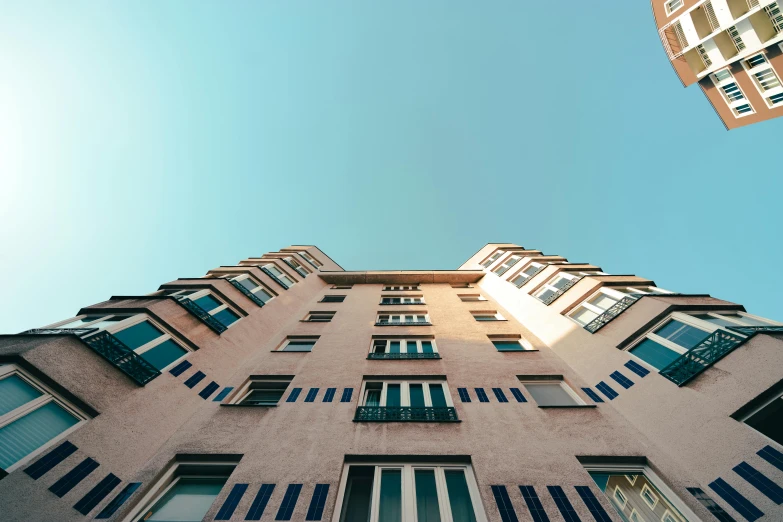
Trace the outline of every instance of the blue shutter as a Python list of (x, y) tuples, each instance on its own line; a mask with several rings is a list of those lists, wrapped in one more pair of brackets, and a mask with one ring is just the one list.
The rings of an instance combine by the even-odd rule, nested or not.
[(736, 522), (736, 520), (732, 517), (719, 505), (700, 488), (686, 488), (707, 510), (721, 522)]
[(91, 458), (85, 458), (84, 460), (56, 482), (48, 489), (58, 497), (62, 497), (66, 494), (97, 468), (99, 467), (99, 463)]
[(286, 401), (287, 402), (292, 402), (290, 403), (296, 402), (297, 399), (301, 392), (302, 388), (293, 388), (291, 392)]
[(283, 501), (276, 515), (275, 520), (290, 520), (302, 488), (302, 484), (289, 484), (289, 485), (285, 493)]
[(459, 388), (457, 389), (461, 402), (466, 403), (471, 402), (471, 399), (468, 392), (467, 388)]
[(253, 501), (249, 510), (244, 520), (260, 520), (262, 517), (269, 500), (275, 487), (275, 484), (262, 484), (256, 496)]
[(225, 397), (235, 388), (233, 387), (224, 387), (213, 400), (215, 402), (219, 402), (225, 399)]
[(576, 491), (580, 496), (582, 500), (597, 522), (612, 522), (612, 520), (601, 505), (600, 503), (593, 493), (589, 486), (575, 486)]
[(328, 403), (332, 402), (336, 392), (336, 388), (327, 388), (322, 402), (326, 402)]
[(233, 487), (217, 514), (215, 520), (230, 520), (238, 504), (241, 500), (248, 487), (248, 484), (238, 483), (233, 485)]
[(763, 448), (757, 452), (758, 455), (781, 471), (783, 471), (783, 453), (768, 445)]
[(600, 391), (610, 400), (612, 400), (618, 396), (617, 392), (616, 392), (609, 386), (605, 382), (601, 381), (595, 387)]
[(305, 402), (314, 402), (317, 396), (319, 389), (320, 388), (311, 388), (308, 393), (304, 401)]
[(518, 402), (522, 403), (526, 403), (528, 401), (527, 400), (519, 388), (510, 388), (510, 390), (512, 394), (517, 401)]
[(565, 522), (582, 522), (563, 490), (561, 486), (546, 486), (560, 512)]
[(611, 372), (610, 377), (620, 384), (623, 388), (628, 389), (634, 385), (633, 381), (632, 381), (626, 377), (618, 371), (616, 371), (612, 373)]
[(55, 467), (78, 449), (75, 445), (68, 441), (64, 442), (46, 454), (24, 470), (25, 473), (35, 480), (36, 480)]
[(509, 401), (508, 400), (501, 388), (492, 388), (492, 390), (498, 401), (498, 402), (502, 403), (506, 403)]
[(86, 515), (100, 503), (114, 488), (120, 484), (121, 480), (111, 473), (110, 473), (95, 486), (73, 506), (81, 515)]
[(519, 486), (520, 491), (526, 503), (534, 522), (550, 522), (542, 504), (533, 486)]
[(650, 373), (650, 371), (644, 367), (632, 360), (629, 360), (623, 365), (639, 376), (644, 377)]
[(505, 486), (499, 485), (493, 485), (491, 488), (493, 494), (499, 511), (501, 516), (502, 522), (519, 522)]
[(212, 381), (199, 393), (199, 396), (206, 400), (211, 396), (213, 392), (217, 390), (219, 386), (216, 382)]
[(114, 515), (114, 514), (130, 497), (142, 484), (139, 482), (127, 484), (123, 490), (94, 518), (99, 519), (107, 519)]
[(184, 383), (187, 387), (191, 388), (195, 387), (199, 382), (205, 378), (206, 374), (200, 371), (198, 371), (187, 379)]
[(316, 521), (321, 520), (329, 489), (329, 484), (316, 484), (315, 488), (309, 507), (305, 520), (308, 521)]
[(604, 402), (602, 398), (590, 388), (582, 388), (586, 395), (588, 395), (591, 399), (592, 400), (597, 403), (602, 403)]
[(192, 362), (184, 361), (177, 365), (173, 368), (169, 370), (169, 373), (175, 376), (179, 376), (192, 366)]
[(345, 388), (342, 395), (341, 402), (351, 402), (353, 388)]
[(489, 402), (489, 400), (483, 388), (475, 388), (475, 391), (479, 401), (483, 403)]
[(739, 475), (779, 506), (783, 502), (783, 489), (774, 482), (746, 462), (744, 461), (732, 469)]
[(764, 516), (763, 512), (731, 486), (722, 479), (719, 478), (709, 484), (709, 487), (746, 519), (750, 522), (752, 522)]

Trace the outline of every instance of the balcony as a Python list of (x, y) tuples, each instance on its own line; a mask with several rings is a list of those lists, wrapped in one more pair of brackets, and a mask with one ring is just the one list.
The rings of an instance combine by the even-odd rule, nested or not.
[(242, 293), (257, 305), (262, 308), (266, 303), (240, 283), (232, 279), (229, 279), (229, 282)]
[(260, 269), (263, 272), (269, 277), (286, 290), (289, 289), (289, 285), (287, 284), (283, 281), (277, 276), (264, 266), (260, 267)]
[(131, 378), (138, 384), (142, 386), (160, 375), (160, 373), (157, 369), (122, 342), (106, 331), (104, 331), (83, 340), (90, 348)]
[(354, 422), (460, 422), (458, 418), (454, 407), (390, 407), (368, 406), (359, 406), (356, 411)]
[(554, 293), (546, 298), (541, 300), (545, 305), (549, 305), (561, 296), (568, 290), (572, 287), (582, 279), (582, 277), (576, 277), (573, 279), (571, 279)]
[(430, 326), (433, 324), (429, 322), (409, 321), (376, 321), (375, 326)]
[(300, 276), (305, 277), (310, 274), (303, 269), (303, 268), (295, 266), (293, 263), (286, 259), (282, 260), (292, 269), (297, 272)]
[(173, 297), (176, 301), (193, 315), (203, 322), (216, 333), (220, 334), (228, 328), (225, 325), (216, 319), (200, 306), (185, 296), (180, 296), (174, 295)]
[(370, 353), (367, 358), (370, 360), (406, 360), (437, 359), (441, 359), (439, 353)]
[(610, 322), (646, 294), (630, 294), (619, 301), (609, 308), (603, 313), (584, 326), (584, 329), (591, 333), (594, 333)]

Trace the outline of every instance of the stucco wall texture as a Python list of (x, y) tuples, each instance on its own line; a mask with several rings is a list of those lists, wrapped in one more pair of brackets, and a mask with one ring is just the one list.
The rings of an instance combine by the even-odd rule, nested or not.
[[(112, 310), (147, 313), (192, 351), (187, 359), (193, 366), (180, 377), (165, 372), (144, 386), (138, 386), (73, 335), (0, 335), (0, 363), (14, 362), (32, 370), (98, 414), (66, 437), (80, 449), (36, 481), (18, 468), (0, 481), (0, 521), (77, 521), (94, 518), (127, 482), (142, 482), (141, 487), (110, 520), (124, 520), (179, 454), (237, 454), (243, 456), (204, 519), (213, 520), (235, 483), (250, 484), (230, 520), (244, 520), (260, 484), (277, 484), (262, 520), (273, 520), (288, 483), (304, 484), (291, 520), (304, 520), (315, 484), (330, 484), (323, 520), (332, 519), (346, 455), (389, 456), (469, 456), (488, 521), (502, 522), (490, 485), (506, 485), (520, 521), (534, 520), (519, 493), (518, 485), (534, 485), (551, 520), (563, 520), (545, 486), (561, 485), (581, 520), (594, 520), (572, 486), (590, 486), (611, 518), (621, 520), (576, 457), (642, 457), (685, 506), (689, 520), (713, 520), (713, 516), (684, 489), (696, 486), (711, 494), (708, 484), (719, 477), (730, 478), (735, 464), (752, 460), (759, 449), (774, 442), (729, 416), (783, 378), (783, 338), (759, 334), (682, 388), (654, 372), (642, 379), (628, 373), (636, 384), (614, 400), (596, 405), (581, 389), (607, 379), (631, 357), (619, 347), (648, 323), (676, 309), (744, 310), (741, 306), (706, 296), (645, 297), (593, 335), (563, 315), (602, 285), (654, 283), (635, 276), (586, 276), (548, 307), (528, 294), (560, 270), (587, 269), (593, 265), (550, 265), (520, 289), (505, 279), (541, 252), (533, 251), (502, 278), (488, 272), (509, 257), (506, 253), (487, 269), (479, 264), (497, 250), (524, 250), (514, 244), (488, 244), (455, 271), (421, 271), (417, 276), (422, 283), (416, 292), (383, 292), (383, 285), (411, 280), (405, 272), (346, 273), (316, 246), (292, 246), (280, 252), (306, 251), (321, 263), (320, 272), (293, 253), (313, 273), (304, 278), (280, 264), (298, 282), (286, 291), (255, 266), (276, 258), (276, 252), (238, 262), (240, 268), (218, 267), (209, 273), (245, 270), (279, 295), (260, 308), (223, 278), (184, 279), (167, 283), (161, 288), (210, 288), (242, 318), (219, 336), (168, 296), (121, 296), (82, 309), (80, 313)], [(353, 421), (364, 377), (371, 376), (445, 376), (460, 423), (371, 423)], [(230, 407), (197, 394), (209, 381), (238, 389), (252, 375), (295, 376), (277, 407)], [(514, 402), (507, 389), (521, 387), (518, 375), (561, 375), (589, 407), (539, 408), (527, 393), (528, 403)], [(367, 360), (373, 335), (432, 335), (442, 358), (435, 360)], [(99, 461), (100, 467), (60, 499), (47, 489), (87, 456)], [(123, 482), (85, 517), (71, 507), (111, 471)], [(391, 310), (430, 314), (431, 326), (375, 326), (376, 315)], [(783, 511), (757, 490), (734, 479), (731, 483), (764, 512), (767, 520), (783, 520)], [(488, 335), (521, 335), (536, 351), (502, 353), (494, 348)], [(276, 351), (288, 336), (319, 336), (311, 353)], [(379, 306), (382, 295), (422, 294), (427, 304)], [(470, 310), (498, 310), (506, 321), (478, 322)], [(302, 322), (307, 313), (321, 310), (336, 312), (330, 323)], [(783, 485), (783, 471), (752, 461), (768, 476)], [(182, 382), (198, 370), (207, 377), (192, 390)], [(491, 393), (493, 387), (504, 388), (510, 402), (500, 404)], [(457, 295), (480, 292), (488, 301), (464, 302)], [(339, 281), (379, 281), (355, 284), (351, 289), (331, 289)], [(483, 387), (490, 397), (490, 403), (476, 401), (475, 387)], [(346, 295), (343, 303), (320, 303), (324, 295)], [(284, 402), (293, 387), (304, 389), (296, 403)], [(472, 402), (459, 401), (457, 387), (469, 388)], [(325, 388), (338, 388), (334, 402), (323, 403)], [(302, 401), (309, 388), (320, 388), (315, 402)], [(339, 402), (343, 389), (353, 388), (352, 402)], [(466, 280), (474, 281), (471, 289), (451, 287)], [(738, 520), (743, 519), (724, 503), (720, 504)]]

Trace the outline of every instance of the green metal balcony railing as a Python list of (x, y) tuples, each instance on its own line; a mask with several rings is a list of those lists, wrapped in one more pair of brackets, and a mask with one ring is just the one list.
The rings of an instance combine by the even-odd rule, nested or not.
[(257, 296), (252, 292), (245, 287), (239, 282), (230, 279), (229, 282), (236, 288), (257, 305), (260, 307), (263, 307), (265, 303)]
[(42, 329), (33, 329), (22, 332), (20, 335), (51, 335), (72, 334), (78, 336), (82, 336), (97, 331), (97, 328), (46, 328)]
[(421, 321), (422, 322), (416, 321), (377, 321), (374, 325), (378, 326), (429, 326), (433, 325), (429, 322)]
[(395, 360), (428, 359), (441, 359), (439, 353), (370, 353), (367, 358), (373, 360)]
[(142, 386), (160, 375), (160, 371), (153, 366), (121, 341), (106, 331), (103, 331), (95, 335), (83, 339), (84, 342), (97, 353), (132, 379), (137, 383)]
[(646, 294), (630, 294), (617, 302), (600, 315), (584, 326), (584, 329), (592, 333), (594, 333), (610, 322)]
[(173, 298), (181, 305), (193, 315), (206, 324), (211, 329), (219, 335), (227, 329), (225, 325), (216, 319), (200, 306), (185, 296), (177, 296), (176, 294)]
[(359, 406), (356, 411), (354, 421), (367, 422), (459, 422), (455, 407), (404, 407), (406, 406), (394, 407)]

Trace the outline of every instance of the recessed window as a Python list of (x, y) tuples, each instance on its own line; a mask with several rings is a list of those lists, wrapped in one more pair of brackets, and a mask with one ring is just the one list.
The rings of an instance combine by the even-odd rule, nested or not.
[(423, 297), (419, 296), (402, 296), (398, 297), (382, 297), (380, 304), (385, 305), (416, 304), (425, 304)]
[(513, 255), (499, 266), (493, 270), (493, 273), (498, 276), (502, 276), (504, 274), (520, 261), (521, 257), (519, 256)]
[(777, 326), (777, 323), (739, 312), (710, 312), (700, 313), (696, 312), (684, 313), (676, 312), (653, 329), (630, 349), (630, 353), (649, 365), (659, 370), (663, 369), (688, 351), (696, 347), (711, 334), (719, 329), (723, 329), (735, 336), (743, 335), (728, 328), (732, 327), (755, 326)]
[(624, 298), (630, 295), (661, 294), (670, 292), (654, 287), (602, 287), (596, 293), (589, 297), (573, 310), (573, 311), (568, 315), (583, 327), (605, 312)]
[(236, 465), (235, 456), (226, 456), (227, 462), (214, 462), (216, 455), (210, 454), (203, 462), (178, 461), (164, 473), (162, 478), (153, 487), (152, 491), (140, 500), (140, 506), (131, 512), (131, 519), (135, 522), (164, 522), (175, 521), (196, 522), (202, 520), (219, 494)]
[(271, 263), (261, 266), (261, 268), (268, 275), (274, 279), (284, 287), (289, 288), (295, 284), (295, 281), (287, 275), (275, 265)]
[(466, 283), (453, 283), (449, 285), (455, 289), (473, 288), (472, 284)]
[(186, 290), (175, 290), (167, 290), (167, 295), (184, 298), (189, 300), (196, 305), (207, 314), (211, 316), (227, 328), (235, 322), (241, 317), (229, 308), (226, 304), (219, 300), (210, 290), (206, 289), (194, 291), (190, 289)]
[(234, 398), (229, 402), (232, 404), (246, 406), (276, 406), (279, 402), (292, 380), (292, 376), (253, 376), (234, 394)]
[[(616, 465), (607, 467), (595, 466), (587, 466), (590, 474), (597, 485), (606, 495), (612, 506), (620, 515), (622, 519), (640, 522), (686, 522), (695, 518), (687, 518), (681, 512), (686, 509), (681, 500), (672, 494), (665, 496), (653, 482), (652, 473), (646, 465), (635, 466), (631, 469), (625, 470)], [(629, 476), (635, 480), (630, 482)]]
[(497, 251), (494, 253), (483, 262), (482, 261), (481, 265), (486, 268), (488, 267), (503, 255), (503, 251)]
[(345, 295), (324, 295), (321, 301), (319, 302), (326, 303), (343, 303), (346, 297)]
[(292, 352), (311, 352), (319, 337), (316, 336), (312, 337), (307, 337), (291, 336), (285, 340), (279, 351)]
[(490, 337), (491, 342), (498, 351), (503, 352), (530, 351), (534, 349), (530, 345), (519, 336), (512, 336), (510, 337)]
[(487, 301), (487, 299), (480, 294), (458, 294), (458, 297), (464, 302), (468, 302)]
[(470, 311), (476, 321), (505, 321), (505, 319), (499, 312), (492, 310), (494, 311)]
[(354, 288), (353, 287), (353, 285), (334, 285), (330, 288), (333, 289), (342, 289), (346, 290)]
[(746, 424), (752, 428), (778, 444), (783, 445), (783, 410), (783, 382), (782, 380), (759, 397), (741, 409), (737, 414), (733, 414), (732, 417)]
[(408, 325), (410, 326), (423, 325), (429, 325), (430, 323), (429, 315), (425, 313), (412, 314), (398, 313), (391, 313), (389, 314), (379, 313), (376, 318), (376, 325), (383, 326)]
[(684, 5), (682, 0), (666, 0), (664, 5), (665, 9), (667, 15), (671, 15), (674, 12), (679, 9)]
[(307, 252), (305, 251), (296, 252), (309, 263), (316, 268), (319, 268), (323, 266), (323, 264)]
[(737, 117), (753, 113), (754, 111), (743, 92), (728, 68), (716, 72), (711, 75), (711, 79), (720, 92), (733, 114)]
[(46, 328), (85, 328), (89, 330), (80, 336), (89, 343), (89, 339), (105, 331), (144, 359), (159, 371), (164, 371), (186, 356), (190, 352), (177, 342), (160, 326), (144, 314), (128, 315), (95, 315), (82, 316), (53, 325)]
[(383, 338), (373, 338), (371, 344), (370, 355), (369, 359), (392, 359), (439, 358), (437, 347), (433, 338), (431, 337)]
[(362, 389), (360, 402), (354, 421), (369, 421), (390, 422), (421, 421), (433, 422), (458, 420), (453, 405), (445, 380), (428, 379), (422, 380), (373, 379), (364, 381)]
[(330, 311), (313, 311), (308, 314), (303, 321), (310, 322), (331, 322), (336, 312)]
[(417, 283), (416, 285), (398, 286), (390, 286), (388, 285), (383, 288), (384, 291), (415, 291), (419, 290), (419, 286)]
[(783, 88), (781, 85), (780, 79), (774, 68), (763, 53), (760, 53), (750, 57), (741, 63), (753, 81), (757, 89), (770, 107), (777, 105), (783, 101)]
[(520, 379), (524, 386), (533, 398), (539, 407), (552, 407), (583, 406), (585, 404), (571, 388), (563, 382), (562, 378), (553, 376), (552, 378), (531, 380), (527, 381)]
[(534, 297), (545, 303), (550, 302), (566, 291), (583, 277), (591, 275), (606, 275), (602, 272), (596, 271), (581, 271), (579, 272), (562, 272), (556, 275), (545, 283), (539, 290), (534, 293)]
[(292, 257), (287, 257), (282, 259), (287, 265), (297, 272), (300, 276), (305, 277), (311, 273), (300, 263)]
[(12, 471), (66, 435), (88, 419), (88, 417), (16, 365), (0, 365), (0, 470)]
[(545, 265), (535, 262), (531, 262), (528, 266), (521, 271), (509, 280), (513, 284), (518, 287), (522, 286), (532, 277), (538, 273), (545, 268)]
[(404, 462), (395, 463), (348, 465), (345, 471), (346, 480), (338, 495), (337, 508), (340, 522), (363, 522), (367, 521), (388, 522), (486, 522), (479, 492), (471, 466), (463, 463), (429, 464), (425, 460), (420, 463)]
[(242, 274), (238, 275), (232, 274), (228, 274), (220, 277), (228, 279), (233, 283), (231, 284), (239, 285), (252, 294), (262, 302), (265, 304), (273, 298), (275, 294), (269, 289), (258, 282), (252, 277), (247, 274)]

